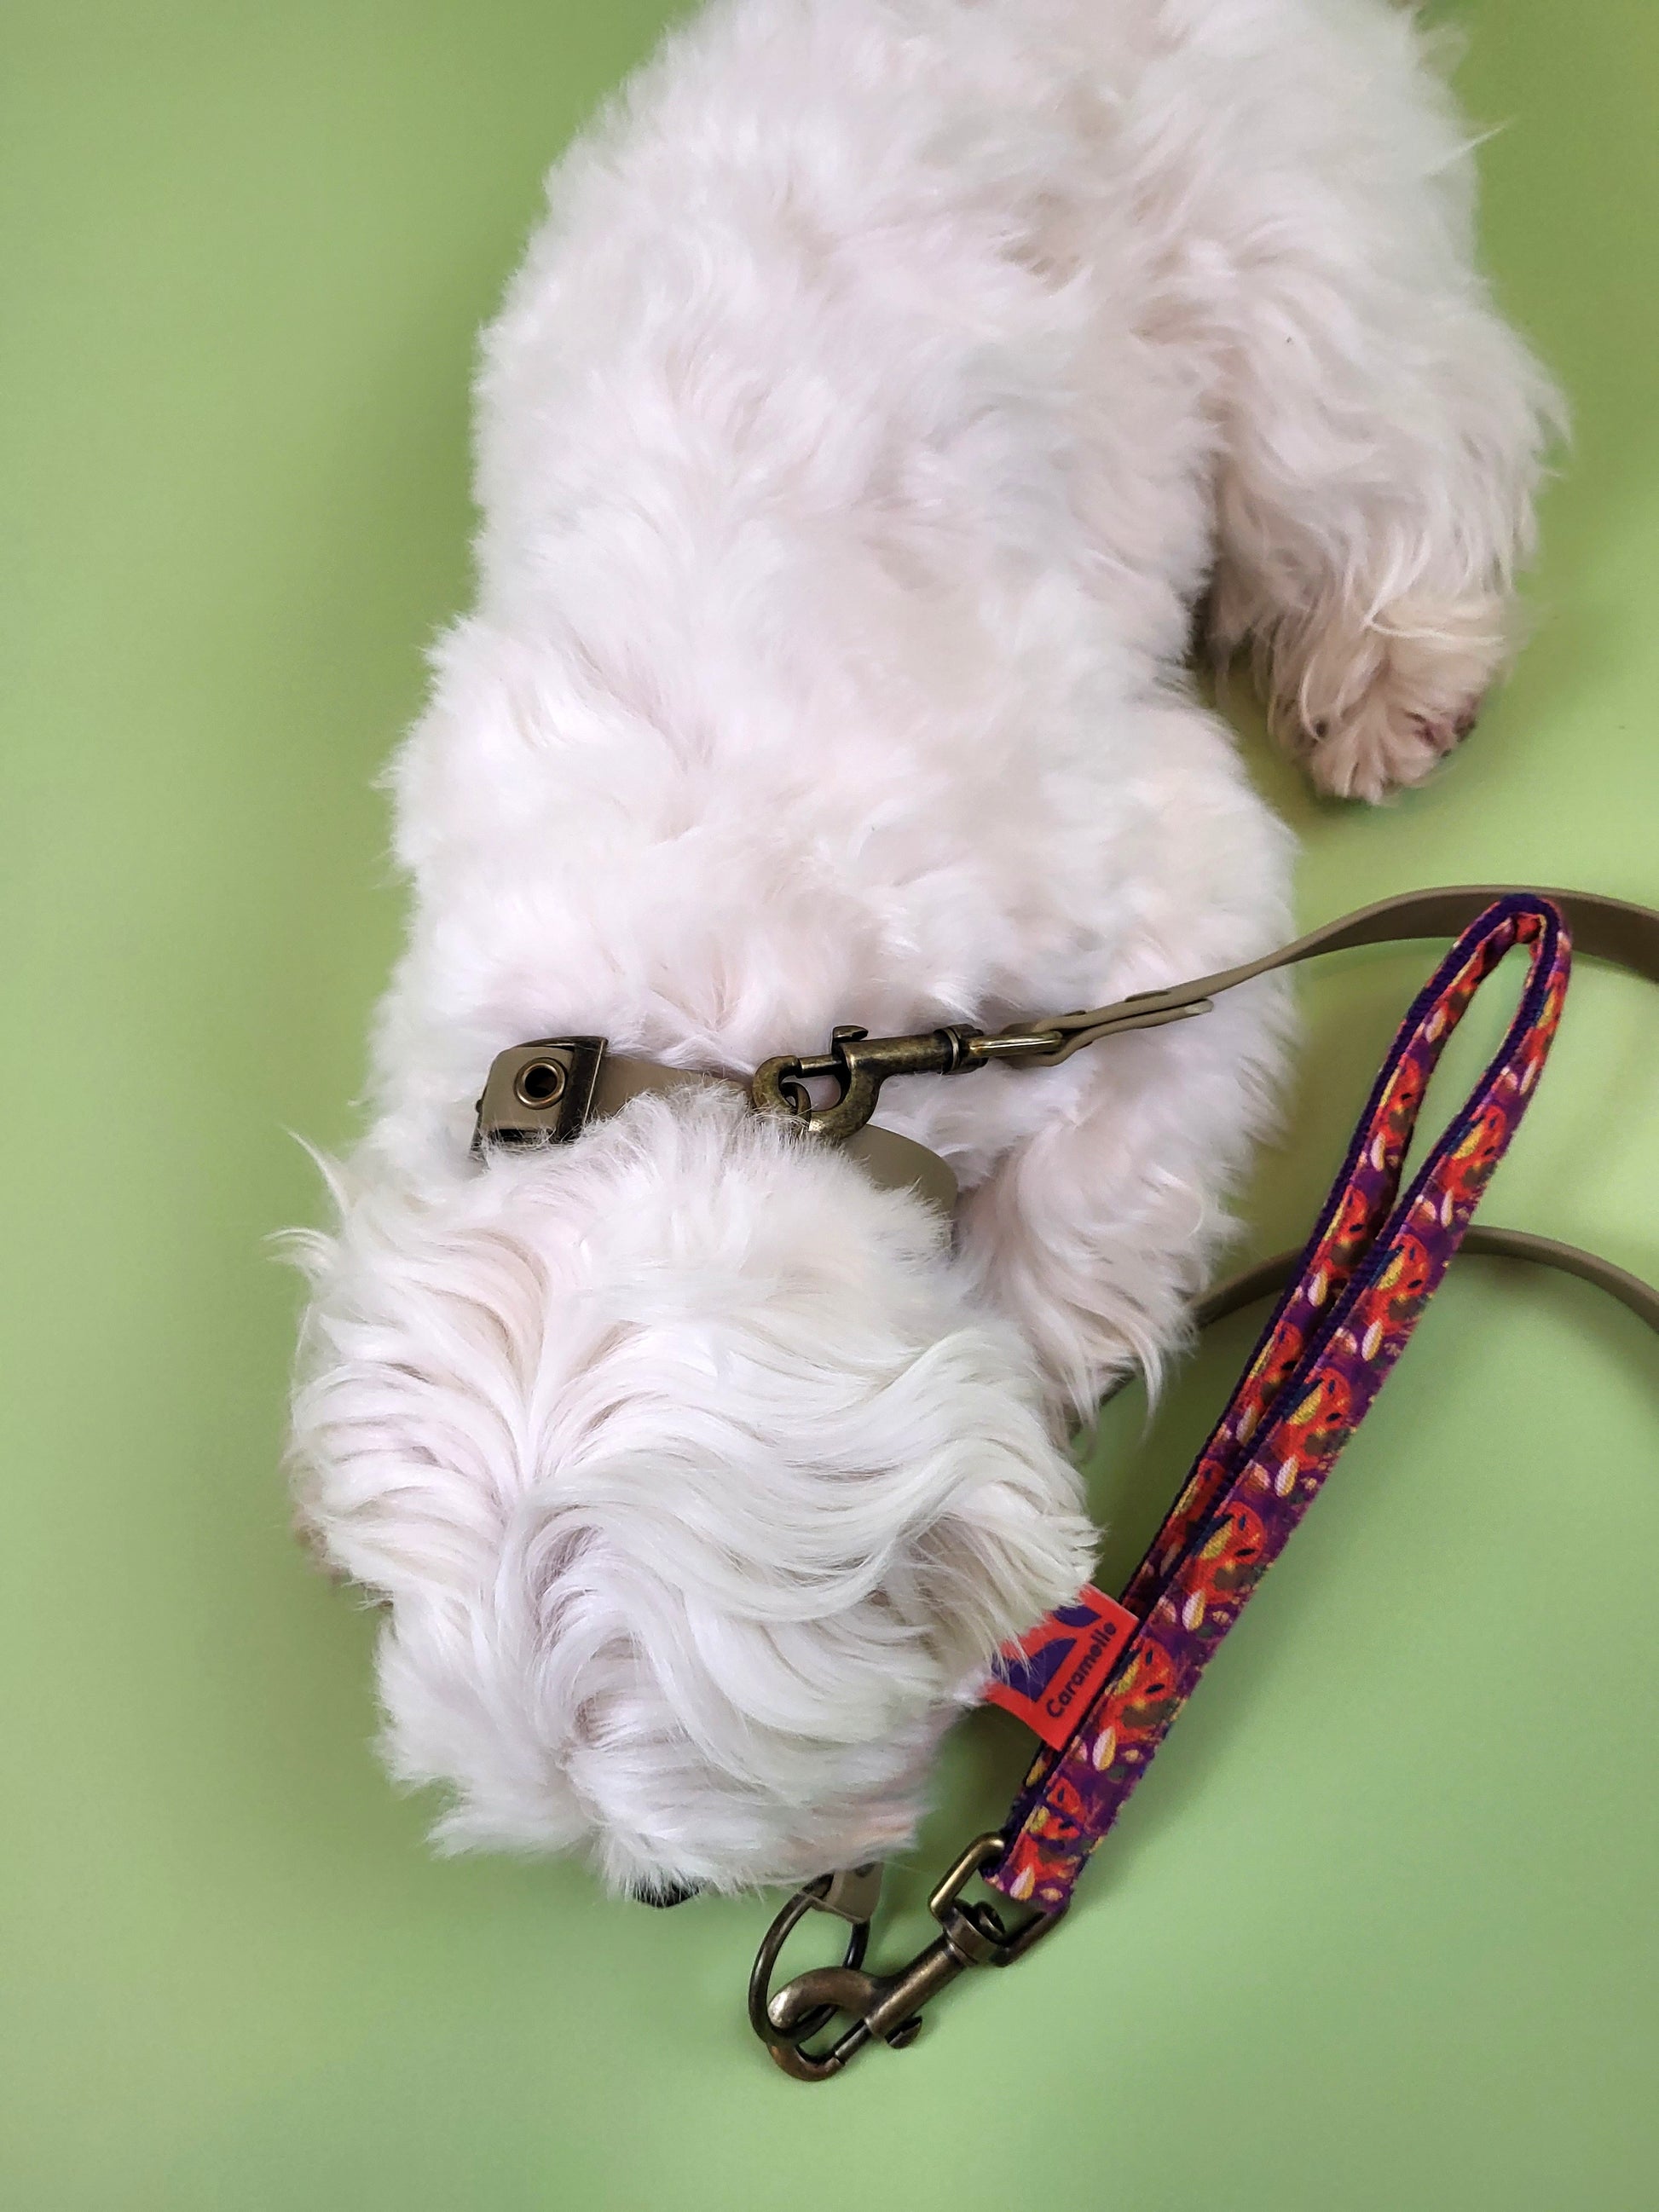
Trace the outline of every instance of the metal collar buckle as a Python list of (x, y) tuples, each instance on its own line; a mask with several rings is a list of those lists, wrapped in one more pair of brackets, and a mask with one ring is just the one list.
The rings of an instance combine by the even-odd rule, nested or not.
[(479, 1100), (471, 1150), (475, 1158), (482, 1158), (488, 1143), (522, 1146), (544, 1141), (568, 1143), (581, 1134), (592, 1109), (607, 1044), (603, 1037), (584, 1036), (537, 1040), (503, 1050), (492, 1062)]
[[(757, 1956), (749, 1989), (750, 2021), (779, 2068), (796, 2080), (816, 2082), (834, 2076), (872, 2039), (903, 2050), (921, 2033), (923, 2008), (969, 1966), (1012, 1965), (1058, 1923), (1064, 1911), (1036, 1914), (1011, 1933), (988, 1902), (962, 1903), (961, 1893), (974, 1875), (1001, 1857), (1005, 1839), (994, 1831), (975, 1839), (944, 1875), (928, 1900), (941, 1934), (897, 1973), (883, 1976), (862, 1971), (862, 1962), (879, 1893), (882, 1869), (877, 1863), (820, 1880), (794, 1894), (771, 1925)], [(852, 1922), (853, 1931), (842, 1966), (805, 1972), (771, 1994), (771, 1977), (786, 1942), (807, 1913), (823, 1911)], [(804, 2047), (842, 2014), (853, 2022), (829, 2047), (813, 2053)]]

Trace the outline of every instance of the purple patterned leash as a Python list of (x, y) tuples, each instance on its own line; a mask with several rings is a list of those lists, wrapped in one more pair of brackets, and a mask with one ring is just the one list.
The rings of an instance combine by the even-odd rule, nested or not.
[[(1007, 1898), (1031, 1902), (1049, 1919), (1064, 1911), (1079, 1871), (1115, 1820), (1211, 1656), (1311, 1502), (1395, 1364), (1449, 1264), (1532, 1095), (1559, 1022), (1571, 968), (1570, 940), (1559, 911), (1544, 899), (1517, 895), (1498, 901), (1461, 936), (1412, 1007), (1385, 1064), (1292, 1285), (1269, 1321), (1241, 1383), (1123, 1595), (1139, 1626), (1061, 1748), (1040, 1752), (1002, 1832), (1002, 1849), (984, 1879)], [(1500, 1050), (1399, 1203), (1399, 1180), (1430, 1074), (1480, 984), (1516, 943), (1531, 947), (1528, 981)]]
[[(1312, 1237), (1299, 1258), (1237, 1391), (1124, 1594), (1122, 1604), (1090, 1589), (1008, 1650), (991, 1697), (1027, 1717), (1045, 1741), (1002, 1829), (975, 1839), (943, 1877), (928, 1900), (939, 1935), (898, 1973), (870, 1973), (862, 1960), (882, 1877), (878, 1864), (825, 1876), (797, 1893), (773, 1923), (750, 1974), (750, 2021), (780, 2068), (800, 2081), (828, 2080), (871, 2040), (903, 2048), (921, 2028), (923, 2007), (969, 1966), (1012, 1964), (1061, 1921), (1081, 1868), (1115, 1821), (1206, 1663), (1305, 1511), (1394, 1364), (1468, 1228), (1480, 1196), (1520, 1122), (1557, 1030), (1570, 973), (1571, 938), (1552, 896), (1504, 890), (1477, 913), (1413, 1004), (1387, 1060)], [(1479, 987), (1511, 947), (1529, 946), (1529, 976), (1504, 1043), (1401, 1200), (1399, 1187), (1425, 1090), (1445, 1043)], [(1265, 963), (1163, 994), (1182, 1004), (1311, 952), (1431, 927), (1465, 892), (1412, 894), (1346, 918)], [(1597, 951), (1659, 981), (1659, 913), (1578, 893), (1565, 895)], [(852, 1930), (843, 1964), (803, 1972), (774, 1993), (771, 1980), (785, 1943), (810, 1911), (841, 1917)], [(1659, 1294), (1590, 1255), (1496, 1231), (1491, 1242), (1590, 1275), (1659, 1328)], [(1011, 1930), (994, 1907), (963, 1896), (974, 1877), (1035, 1909)], [(837, 2019), (851, 2021), (824, 2046), (809, 2048)]]

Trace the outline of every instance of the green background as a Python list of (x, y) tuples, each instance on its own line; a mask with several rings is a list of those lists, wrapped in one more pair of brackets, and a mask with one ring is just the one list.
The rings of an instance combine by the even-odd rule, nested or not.
[[(1468, 1262), (1100, 1859), (1066, 1930), (1014, 1972), (959, 1986), (908, 2054), (877, 2053), (821, 2091), (777, 2076), (744, 2026), (741, 1986), (768, 1905), (702, 1902), (668, 1916), (607, 1900), (575, 1866), (438, 1860), (371, 1759), (370, 1622), (291, 1543), (278, 1463), (297, 1286), (263, 1241), (321, 1206), (293, 1131), (346, 1141), (367, 1015), (399, 934), (376, 769), (419, 700), (422, 648), (466, 594), (465, 392), (472, 336), (514, 263), (558, 144), (659, 27), (660, 0), (9, 1), (1, 30), (4, 935), (9, 1291), (0, 1626), (6, 1705), (0, 1844), (0, 2198), (17, 2211), (368, 2207), (975, 2207), (1650, 2208), (1659, 2190), (1655, 1581), (1659, 1360), (1634, 1323), (1583, 1288)], [(1649, 0), (1480, 0), (1462, 83), (1484, 122), (1488, 254), (1504, 297), (1571, 390), (1580, 435), (1547, 503), (1535, 641), (1465, 754), (1434, 787), (1379, 813), (1316, 805), (1240, 710), (1249, 760), (1302, 833), (1307, 920), (1412, 884), (1508, 875), (1657, 899), (1659, 594), (1659, 22)], [(1566, 1235), (1659, 1277), (1659, 1000), (1586, 966), (1541, 1096), (1489, 1214)], [(1265, 1161), (1249, 1210), (1256, 1248), (1304, 1229), (1424, 955), (1352, 958), (1312, 982), (1293, 1139)], [(1183, 1371), (1150, 1431), (1139, 1399), (1111, 1410), (1094, 1480), (1121, 1563), (1223, 1395), (1244, 1329)], [(995, 1814), (1018, 1760), (1012, 1727), (986, 1715), (963, 1729), (904, 1893), (903, 1943), (924, 1877)]]

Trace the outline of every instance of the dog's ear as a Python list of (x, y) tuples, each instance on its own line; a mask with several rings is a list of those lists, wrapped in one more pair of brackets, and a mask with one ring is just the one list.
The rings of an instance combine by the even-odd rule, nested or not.
[(927, 1594), (939, 1662), (947, 1680), (964, 1680), (988, 1669), (998, 1650), (1077, 1593), (1090, 1579), (1098, 1544), (1097, 1533), (1082, 1512), (1055, 1512), (1054, 1500), (1076, 1490), (1076, 1475), (1063, 1455), (1050, 1446), (1054, 1461), (1042, 1496), (1036, 1493), (1025, 1467), (1010, 1472), (1013, 1478), (976, 1484), (930, 1527), (918, 1545), (916, 1568)]

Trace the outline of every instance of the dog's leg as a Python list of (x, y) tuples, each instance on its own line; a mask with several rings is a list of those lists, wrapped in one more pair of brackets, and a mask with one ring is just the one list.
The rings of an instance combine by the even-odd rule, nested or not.
[[(1023, 1070), (1006, 1079), (1031, 1106), (1031, 1127), (964, 1200), (959, 1214), (959, 1258), (1035, 1348), (1060, 1413), (1087, 1413), (1107, 1379), (1138, 1362), (1154, 1373), (1182, 1334), (1188, 1303), (1205, 1284), (1232, 1225), (1227, 1207), (1256, 1141), (1270, 1126), (1289, 1025), (1289, 997), (1275, 978), (1223, 995), (1204, 1017), (1101, 1044), (1052, 1073)], [(1225, 726), (1194, 704), (1164, 698), (1128, 707), (1148, 799), (1134, 896), (1136, 926), (1112, 969), (1098, 976), (1098, 997), (1111, 1000), (1219, 969), (1283, 941), (1290, 933), (1291, 838), (1249, 791)]]
[(1473, 264), (1472, 163), (1448, 94), (1422, 58), (1407, 22), (1355, 20), (1349, 49), (1327, 24), (1298, 59), (1302, 84), (1256, 144), (1236, 141), (1236, 203), (1220, 220), (1233, 288), (1221, 335), (1218, 563), (1212, 603), (1212, 637), (1223, 653), (1249, 642), (1277, 734), (1306, 757), (1314, 781), (1331, 794), (1370, 800), (1423, 779), (1468, 730), (1515, 638), (1514, 569), (1529, 549), (1540, 453), (1560, 420), (1559, 403), (1527, 349), (1497, 313)]

